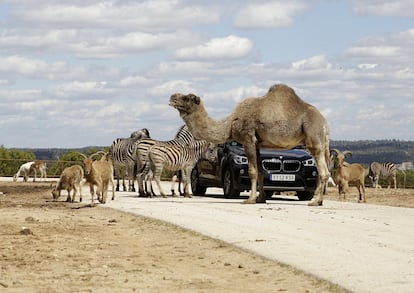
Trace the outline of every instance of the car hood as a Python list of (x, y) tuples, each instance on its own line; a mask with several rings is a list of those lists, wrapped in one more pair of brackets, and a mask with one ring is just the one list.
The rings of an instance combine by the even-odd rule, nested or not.
[[(301, 160), (305, 160), (313, 157), (304, 149), (298, 148), (294, 148), (296, 149), (286, 150), (264, 149), (260, 149), (260, 152), (262, 159), (267, 158), (281, 157), (286, 158)], [(231, 148), (232, 152), (238, 155), (245, 156), (245, 152), (243, 147), (241, 146), (232, 146)]]
[(260, 152), (262, 158), (273, 157), (288, 157), (294, 159), (308, 159), (312, 157), (306, 150), (302, 149), (281, 150), (267, 149), (261, 149)]

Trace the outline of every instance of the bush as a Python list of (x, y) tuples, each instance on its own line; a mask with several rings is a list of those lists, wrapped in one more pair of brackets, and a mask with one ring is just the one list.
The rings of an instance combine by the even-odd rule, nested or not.
[(0, 176), (13, 176), (19, 169), (22, 164), (26, 162), (35, 160), (35, 156), (32, 152), (16, 150), (9, 150), (3, 147), (5, 146), (0, 146)]

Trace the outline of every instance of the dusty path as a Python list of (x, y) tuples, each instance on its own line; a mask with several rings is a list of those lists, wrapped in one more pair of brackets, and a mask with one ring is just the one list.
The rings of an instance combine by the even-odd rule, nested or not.
[(305, 202), (294, 201), (287, 199), (271, 200), (265, 205), (242, 205), (240, 199), (222, 199), (216, 195), (221, 193), (221, 189), (208, 189), (209, 197), (179, 198), (138, 198), (132, 193), (120, 193), (116, 201), (110, 203), (106, 206), (158, 219), (222, 240), (271, 259), (283, 262), (356, 292), (413, 292), (414, 284), (414, 208), (400, 208), (377, 205), (332, 201), (326, 201), (323, 207), (308, 207)]
[[(282, 199), (272, 199), (265, 205), (240, 205), (241, 199), (223, 200), (220, 190), (209, 189), (210, 196), (202, 198), (137, 198), (135, 194), (119, 192), (115, 201), (90, 209), (88, 192), (85, 187), (84, 202), (71, 204), (65, 202), (65, 194), (58, 203), (51, 200), (49, 184), (0, 182), (0, 203), (0, 292), (222, 292), (345, 292), (341, 288), (308, 276), (290, 267), (270, 260), (281, 261), (357, 292), (413, 292), (413, 224), (414, 190), (402, 190), (392, 196), (387, 190), (375, 191), (369, 189), (367, 199), (371, 202), (411, 207), (399, 208), (342, 202), (327, 201), (323, 207), (312, 208), (289, 197)], [(199, 232), (200, 234), (172, 226), (166, 221)], [(31, 233), (22, 233), (22, 226), (28, 227)], [(152, 220), (134, 214), (147, 216), (165, 221)], [(224, 240), (228, 243), (212, 239), (204, 235)], [(330, 199), (336, 193), (330, 190)], [(258, 252), (267, 259), (258, 257)]]
[(64, 202), (66, 195), (61, 197), (59, 202), (52, 202), (49, 184), (0, 182), (0, 231), (0, 292), (37, 292), (41, 293), (68, 292), (131, 292), (156, 293), (165, 292), (172, 293), (215, 292), (219, 293), (240, 292), (267, 292), (340, 293), (345, 292), (341, 288), (315, 278), (289, 267), (247, 252), (224, 242), (163, 222), (123, 212), (97, 204), (93, 209), (89, 205), (90, 197), (84, 195), (84, 202), (71, 204)]

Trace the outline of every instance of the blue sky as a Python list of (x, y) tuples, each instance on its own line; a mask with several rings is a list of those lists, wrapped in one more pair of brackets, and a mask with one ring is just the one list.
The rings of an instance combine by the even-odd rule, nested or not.
[(145, 127), (149, 129), (153, 138), (163, 140), (171, 139), (183, 123), (176, 110), (168, 106), (169, 96), (176, 92), (186, 93), (193, 92), (202, 98), (210, 116), (220, 118), (228, 115), (243, 98), (263, 95), (274, 83), (284, 83), (294, 88), (301, 98), (317, 107), (329, 121), (332, 140), (392, 139), (414, 140), (414, 97), (414, 1), (357, 0), (263, 1), (186, 1), (182, 0), (122, 1), (97, 1), (93, 0), (57, 1), (47, 0), (29, 1), (5, 0), (0, 3), (0, 144), (6, 147), (80, 147), (92, 145), (110, 145), (116, 137), (128, 137), (131, 132)]

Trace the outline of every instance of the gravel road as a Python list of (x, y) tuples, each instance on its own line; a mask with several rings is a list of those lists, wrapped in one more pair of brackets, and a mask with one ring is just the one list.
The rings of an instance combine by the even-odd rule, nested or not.
[[(138, 198), (135, 193), (119, 192), (115, 201), (110, 201), (105, 206), (169, 222), (180, 226), (226, 242), (273, 260), (285, 263), (337, 284), (354, 292), (414, 292), (414, 209), (392, 207), (331, 201), (325, 201), (323, 207), (308, 207), (306, 202), (301, 202), (287, 198), (267, 200), (267, 204), (241, 205), (242, 199), (224, 199), (220, 188), (208, 188), (208, 197), (178, 198)], [(170, 190), (166, 182), (165, 190)]]

